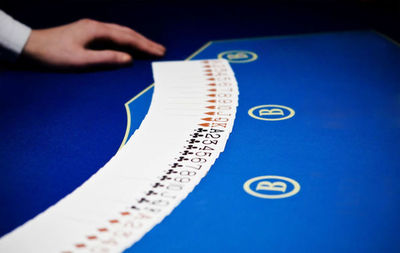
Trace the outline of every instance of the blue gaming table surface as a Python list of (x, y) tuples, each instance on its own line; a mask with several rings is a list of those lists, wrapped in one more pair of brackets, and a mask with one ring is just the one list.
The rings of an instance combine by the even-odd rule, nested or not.
[[(239, 105), (234, 128), (225, 149), (208, 174), (189, 196), (173, 212), (127, 252), (291, 252), (400, 252), (397, 229), (400, 224), (400, 154), (400, 49), (398, 45), (373, 31), (348, 32), (210, 42), (189, 58), (204, 59), (221, 57), (229, 59), (239, 84)], [(1, 100), (0, 151), (1, 172), (0, 183), (0, 235), (5, 234), (47, 208), (77, 187), (100, 168), (139, 125), (146, 113), (151, 100), (151, 75), (149, 61), (129, 68), (104, 72), (71, 74), (6, 71), (0, 75)], [(247, 188), (243, 184), (261, 176), (279, 176), (263, 185), (256, 181)], [(279, 191), (267, 187), (280, 182), (286, 184), (287, 188)], [(283, 115), (268, 113), (281, 108)], [(299, 184), (295, 193), (293, 180)]]

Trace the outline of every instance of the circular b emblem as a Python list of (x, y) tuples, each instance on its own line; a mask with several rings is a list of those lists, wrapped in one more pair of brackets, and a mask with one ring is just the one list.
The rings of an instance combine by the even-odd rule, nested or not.
[(253, 52), (241, 50), (233, 50), (229, 51), (226, 51), (219, 54), (218, 53), (218, 58), (221, 59), (225, 59), (229, 61), (231, 63), (245, 63), (254, 61), (258, 58), (257, 54), (256, 54)]
[(256, 106), (252, 108), (248, 111), (248, 114), (252, 117), (259, 120), (272, 121), (276, 121), (289, 119), (295, 115), (295, 111), (292, 108), (280, 105), (259, 105), (261, 106)]
[(286, 177), (278, 176), (274, 176), (263, 176), (257, 177), (247, 180), (243, 186), (244, 190), (249, 194), (256, 197), (270, 199), (275, 199), (286, 198), (292, 196), (296, 194), (300, 191), (300, 184), (294, 180)]

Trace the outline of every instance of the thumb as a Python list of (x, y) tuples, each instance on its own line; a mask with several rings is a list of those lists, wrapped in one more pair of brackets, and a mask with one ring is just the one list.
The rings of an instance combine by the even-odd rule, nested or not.
[(87, 65), (117, 65), (130, 63), (132, 61), (132, 57), (127, 53), (111, 50), (85, 50), (84, 53), (84, 57), (82, 57), (82, 62), (79, 63), (84, 66)]

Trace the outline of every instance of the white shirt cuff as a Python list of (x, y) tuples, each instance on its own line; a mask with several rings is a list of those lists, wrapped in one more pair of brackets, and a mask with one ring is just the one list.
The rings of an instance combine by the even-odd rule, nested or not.
[(31, 32), (31, 28), (15, 20), (0, 9), (0, 58), (8, 60), (15, 60), (22, 51), (29, 37)]

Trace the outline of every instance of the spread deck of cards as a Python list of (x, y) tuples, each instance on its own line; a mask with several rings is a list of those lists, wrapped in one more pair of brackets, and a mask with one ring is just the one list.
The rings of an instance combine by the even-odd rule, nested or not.
[(4, 71), (0, 75), (1, 86), (27, 95), (16, 102), (3, 95), (0, 105), (19, 103), (7, 121), (1, 122), (11, 134), (23, 132), (24, 138), (9, 138), (1, 132), (0, 156), (0, 253), (31, 252), (77, 253), (81, 252), (134, 253), (164, 252), (177, 253), (231, 252), (318, 253), (356, 252), (371, 253), (400, 253), (398, 236), (400, 205), (400, 46), (388, 38), (373, 31), (351, 31), (209, 42), (184, 61), (136, 61), (133, 66), (116, 70), (91, 73), (42, 73)]
[(232, 130), (238, 103), (238, 86), (233, 72), (227, 60), (212, 60), (165, 62), (153, 63), (155, 86), (151, 105), (147, 115), (141, 125), (128, 142), (108, 163), (79, 188), (50, 208), (0, 240), (0, 252), (120, 252), (129, 247), (160, 222), (189, 194), (207, 173), (224, 148)]

